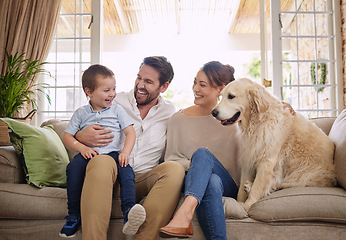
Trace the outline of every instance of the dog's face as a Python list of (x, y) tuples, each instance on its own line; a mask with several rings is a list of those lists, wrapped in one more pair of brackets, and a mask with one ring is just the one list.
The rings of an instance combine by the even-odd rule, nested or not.
[(242, 112), (243, 112), (245, 107), (248, 105), (248, 101), (246, 97), (245, 88), (240, 85), (244, 84), (242, 80), (236, 80), (226, 85), (221, 94), (222, 98), (220, 102), (212, 111), (212, 115), (217, 119), (221, 121), (221, 124), (226, 125), (232, 124), (236, 122), (241, 119)]
[(222, 98), (219, 104), (212, 110), (212, 114), (216, 119), (220, 120), (223, 125), (228, 125), (243, 120), (246, 112), (263, 111), (267, 108), (267, 104), (262, 98), (262, 87), (248, 79), (244, 78), (242, 79), (238, 79), (230, 83), (222, 90), (221, 94)]

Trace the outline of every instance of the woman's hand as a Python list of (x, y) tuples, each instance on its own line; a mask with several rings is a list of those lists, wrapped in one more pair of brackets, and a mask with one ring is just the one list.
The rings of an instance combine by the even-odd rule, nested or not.
[(297, 115), (296, 114), (296, 113), (290, 104), (286, 102), (281, 102), (284, 106), (284, 108), (288, 108), (293, 116)]
[(80, 142), (84, 144), (84, 145), (98, 147), (106, 146), (111, 142), (113, 141), (114, 135), (108, 133), (111, 133), (111, 130), (107, 129), (105, 129), (102, 127), (98, 125), (91, 125), (86, 128), (80, 131), (79, 131), (75, 134), (75, 138)]

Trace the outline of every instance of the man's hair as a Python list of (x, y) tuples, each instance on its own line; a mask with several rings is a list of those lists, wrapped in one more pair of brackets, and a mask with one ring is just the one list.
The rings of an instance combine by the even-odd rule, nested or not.
[(95, 65), (91, 65), (87, 70), (85, 70), (82, 76), (82, 87), (85, 92), (85, 88), (89, 88), (92, 93), (98, 86), (97, 77), (104, 77), (102, 78), (110, 77), (114, 77), (114, 73), (108, 68), (102, 65), (98, 64), (93, 64)]
[(166, 57), (160, 56), (149, 56), (151, 57), (146, 57), (141, 64), (140, 66), (141, 68), (143, 64), (150, 66), (157, 70), (159, 72), (159, 76), (160, 86), (164, 85), (166, 82), (171, 83), (172, 80), (174, 76), (174, 73), (173, 68), (171, 64), (167, 59)]

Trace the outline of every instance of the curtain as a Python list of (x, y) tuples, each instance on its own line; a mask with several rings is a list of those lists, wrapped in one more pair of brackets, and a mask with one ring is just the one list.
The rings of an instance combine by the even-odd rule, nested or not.
[[(6, 59), (6, 51), (10, 54), (24, 54), (24, 59), (39, 60), (40, 62), (44, 62), (48, 53), (51, 41), (54, 31), (59, 13), (61, 2), (61, 0), (0, 0), (0, 14), (1, 18), (0, 25), (0, 75), (4, 75), (7, 70), (7, 61), (3, 61)], [(23, 108), (17, 116), (24, 117), (32, 110), (30, 104), (25, 103)]]
[(6, 56), (5, 50), (10, 54), (20, 53), (25, 53), (24, 57), (34, 60), (44, 61), (47, 55), (58, 16), (61, 3), (61, 0), (0, 0), (0, 14), (1, 18), (0, 25), (0, 74), (4, 74), (7, 68), (6, 63), (2, 63)]

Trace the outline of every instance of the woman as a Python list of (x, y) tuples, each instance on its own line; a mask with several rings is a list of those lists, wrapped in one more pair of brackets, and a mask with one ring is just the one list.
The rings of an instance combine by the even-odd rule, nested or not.
[(224, 65), (217, 61), (212, 61), (204, 65), (198, 72), (194, 80), (193, 87), (194, 97), (194, 105), (185, 109), (181, 110), (173, 115), (168, 125), (167, 140), (167, 145), (165, 161), (177, 161), (182, 164), (187, 172), (185, 180), (185, 198), (183, 203), (176, 213), (173, 219), (164, 227), (160, 229), (162, 236), (166, 235), (173, 236), (193, 236), (193, 231), (191, 221), (195, 210), (196, 210), (199, 223), (204, 233), (206, 239), (227, 239), (226, 232), (225, 216), (223, 207), (222, 198), (224, 196), (236, 198), (238, 190), (239, 170), (236, 157), (237, 151), (237, 138), (234, 137), (236, 131), (235, 126), (223, 126), (215, 119), (211, 115), (211, 111), (217, 103), (222, 89), (230, 82), (234, 80), (234, 68), (228, 65)]

